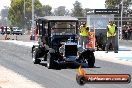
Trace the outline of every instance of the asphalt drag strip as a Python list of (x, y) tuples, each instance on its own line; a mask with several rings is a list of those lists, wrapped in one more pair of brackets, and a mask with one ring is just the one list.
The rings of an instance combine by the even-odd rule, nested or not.
[[(58, 70), (52, 69), (47, 69), (45, 65), (40, 65), (42, 64), (35, 65), (32, 63), (31, 52), (31, 48), (29, 47), (25, 47), (18, 45), (17, 45), (10, 43), (0, 42), (0, 46), (1, 50), (0, 51), (0, 65), (1, 65), (6, 68), (11, 70), (20, 75), (21, 75), (27, 79), (32, 81), (38, 84), (42, 85), (42, 87), (47, 88), (81, 88), (79, 87), (86, 88), (131, 88), (132, 86), (131, 82), (130, 84), (87, 84), (83, 86), (78, 85), (76, 82), (76, 77), (77, 69), (62, 69)], [(128, 74), (132, 75), (132, 71), (131, 66), (115, 63), (110, 62), (96, 59), (96, 61), (95, 68), (85, 68), (88, 74), (111, 74)], [(27, 87), (22, 87), (25, 88)]]

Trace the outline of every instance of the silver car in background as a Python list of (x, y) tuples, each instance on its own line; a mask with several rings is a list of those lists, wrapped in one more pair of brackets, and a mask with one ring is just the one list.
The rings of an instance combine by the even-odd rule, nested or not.
[(14, 34), (19, 35), (23, 35), (23, 30), (18, 27), (14, 27), (13, 26), (12, 31), (13, 36)]

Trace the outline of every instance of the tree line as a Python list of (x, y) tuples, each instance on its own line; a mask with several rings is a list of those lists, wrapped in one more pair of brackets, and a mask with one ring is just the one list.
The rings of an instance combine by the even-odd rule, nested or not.
[[(120, 9), (121, 12), (122, 6), (122, 2), (123, 4), (123, 15), (124, 19), (123, 17), (124, 22), (123, 20), (123, 25), (132, 25), (132, 21), (130, 21), (128, 20), (132, 20), (132, 0), (105, 0), (105, 7), (109, 9)], [(115, 20), (118, 20), (118, 17), (120, 21), (121, 17), (120, 19), (121, 15), (122, 14), (118, 14), (116, 15), (115, 16)]]
[[(25, 0), (25, 10), (24, 7), (24, 0), (11, 0), (11, 2), (10, 7), (6, 8), (1, 10), (1, 16), (2, 18), (0, 22), (4, 21), (5, 19), (5, 17), (8, 22), (8, 24), (15, 26), (24, 27), (25, 23), (27, 26), (31, 26), (32, 12), (32, 0)], [(84, 15), (83, 9), (80, 2), (76, 1), (75, 2), (73, 5), (74, 7), (70, 12), (68, 9), (67, 10), (65, 6), (59, 6), (58, 8), (54, 9), (54, 12), (52, 6), (48, 5), (42, 5), (39, 0), (35, 0), (34, 5), (34, 9), (35, 19), (36, 17), (47, 16), (70, 16), (68, 15), (83, 17), (81, 16), (85, 16)]]

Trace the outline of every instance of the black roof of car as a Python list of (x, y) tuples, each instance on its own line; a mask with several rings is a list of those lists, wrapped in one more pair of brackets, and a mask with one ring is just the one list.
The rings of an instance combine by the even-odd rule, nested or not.
[(41, 20), (50, 21), (77, 21), (79, 20), (75, 17), (67, 16), (46, 16), (44, 17), (38, 17), (37, 20)]

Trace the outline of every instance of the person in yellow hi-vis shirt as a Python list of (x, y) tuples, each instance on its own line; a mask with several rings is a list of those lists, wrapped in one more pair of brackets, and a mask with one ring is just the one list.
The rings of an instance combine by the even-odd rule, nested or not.
[(83, 26), (80, 27), (80, 45), (84, 48), (86, 48), (87, 41), (89, 34), (88, 35), (89, 29), (89, 28), (85, 22), (83, 25)]
[(112, 20), (111, 22), (110, 20), (109, 25), (107, 25), (107, 40), (106, 49), (106, 53), (108, 53), (108, 51), (110, 43), (112, 43), (113, 49), (114, 47), (114, 52), (117, 53), (118, 53), (116, 43), (116, 37), (117, 27)]

